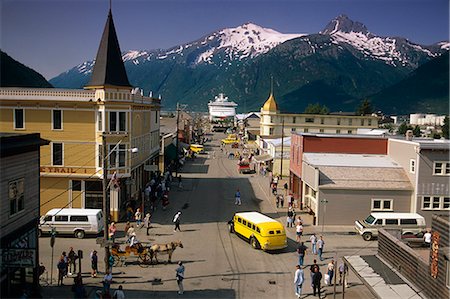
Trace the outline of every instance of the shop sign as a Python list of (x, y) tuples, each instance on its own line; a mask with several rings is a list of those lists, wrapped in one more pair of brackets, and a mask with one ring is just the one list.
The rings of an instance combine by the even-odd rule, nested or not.
[(438, 232), (433, 232), (432, 238), (431, 249), (431, 275), (433, 278), (437, 278), (438, 272), (438, 260), (439, 246), (440, 236)]
[(65, 173), (69, 174), (82, 173), (87, 173), (87, 171), (86, 169), (82, 169), (70, 167), (40, 167), (40, 172), (47, 173)]
[(36, 250), (27, 248), (15, 249), (1, 249), (1, 258), (2, 266), (7, 267), (35, 267), (36, 255)]

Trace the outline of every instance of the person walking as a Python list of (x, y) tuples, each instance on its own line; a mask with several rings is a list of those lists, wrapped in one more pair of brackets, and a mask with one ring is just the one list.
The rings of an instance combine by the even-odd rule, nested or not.
[(142, 220), (142, 214), (140, 208), (137, 208), (135, 215), (136, 227), (139, 228), (140, 228)]
[(319, 257), (320, 260), (323, 261), (323, 257), (322, 257), (325, 241), (324, 243), (323, 236), (320, 236), (320, 238), (317, 242), (318, 253)]
[(317, 265), (317, 260), (315, 259), (314, 258), (313, 263), (310, 267), (310, 273), (311, 283), (311, 287), (313, 287), (313, 276), (315, 272), (315, 268), (319, 269), (320, 271), (320, 268), (318, 264)]
[(109, 237), (112, 241), (114, 244), (116, 234), (117, 228), (115, 224), (115, 222), (111, 222), (110, 226), (109, 227)]
[(293, 211), (292, 207), (289, 207), (288, 209), (286, 221), (286, 227), (292, 227), (292, 223)]
[(315, 233), (313, 233), (310, 237), (310, 239), (312, 252), (315, 256), (317, 253), (317, 246), (316, 248), (317, 242), (317, 237)]
[(287, 196), (288, 190), (288, 183), (286, 182), (283, 187), (284, 187), (284, 195)]
[(91, 273), (91, 277), (93, 277), (93, 278), (97, 276), (98, 266), (98, 259), (97, 252), (95, 249), (91, 254), (91, 267), (92, 271)]
[(64, 285), (63, 283), (64, 275), (65, 277), (66, 268), (66, 264), (63, 257), (61, 257), (60, 260), (57, 265), (58, 273), (58, 281), (57, 285), (60, 286)]
[(178, 294), (180, 294), (180, 295), (184, 293), (183, 283), (184, 277), (185, 268), (182, 262), (180, 261), (179, 260), (178, 265), (179, 265), (177, 269), (176, 270), (176, 279), (179, 289)]
[(304, 258), (306, 253), (307, 247), (303, 244), (305, 243), (301, 242), (300, 243), (297, 248), (297, 252), (299, 257), (299, 265), (302, 266), (303, 266), (304, 262)]
[(131, 237), (133, 234), (134, 232), (135, 234), (135, 229), (133, 225), (134, 224), (131, 224), (126, 233), (127, 238), (127, 242), (130, 242), (131, 238)]
[(320, 298), (321, 287), (321, 283), (322, 275), (318, 267), (316, 267), (314, 268), (313, 281), (313, 296), (316, 296), (316, 292), (319, 298)]
[(177, 228), (181, 233), (180, 224), (180, 219), (182, 212), (180, 211), (178, 211), (175, 215), (173, 219), (173, 221), (174, 225), (175, 223), (174, 232), (176, 232)]
[(151, 227), (151, 220), (150, 222), (151, 214), (149, 213), (147, 213), (144, 219), (144, 225), (146, 229), (146, 235), (149, 236), (149, 230)]
[(300, 242), (303, 232), (303, 228), (302, 224), (298, 223), (296, 226), (296, 241), (299, 242)]
[(328, 285), (333, 285), (334, 269), (335, 265), (334, 267), (334, 260), (330, 260), (332, 261), (328, 263), (327, 267), (327, 271), (329, 282), (328, 280)]
[(235, 205), (241, 205), (241, 194), (238, 188), (235, 194)]
[(110, 287), (112, 280), (112, 273), (110, 271), (106, 271), (106, 273), (104, 277), (103, 284), (103, 293), (110, 293)]
[(347, 286), (347, 281), (346, 276), (348, 272), (348, 266), (343, 262), (342, 262), (339, 267), (339, 283), (340, 285), (344, 284), (346, 288)]
[(66, 277), (67, 277), (68, 272), (69, 260), (65, 251), (63, 251), (61, 256), (63, 259), (65, 266), (64, 272), (63, 276)]
[(297, 298), (300, 298), (302, 291), (302, 287), (304, 280), (304, 272), (301, 268), (301, 265), (297, 265), (294, 277), (295, 295), (296, 293)]
[(71, 275), (73, 274), (71, 273), (76, 273), (76, 260), (78, 257), (73, 249), (73, 247), (70, 247), (69, 250), (68, 257), (69, 269), (68, 274)]
[(125, 296), (122, 285), (119, 285), (118, 289), (114, 292), (113, 297), (115, 299), (125, 299)]
[(432, 235), (430, 231), (431, 230), (426, 230), (428, 231), (424, 234), (423, 238), (424, 240), (424, 244), (428, 247), (431, 247)]

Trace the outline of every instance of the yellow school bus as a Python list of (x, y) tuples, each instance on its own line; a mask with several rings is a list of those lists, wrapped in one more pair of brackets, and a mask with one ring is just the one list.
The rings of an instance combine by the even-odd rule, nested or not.
[(253, 248), (257, 249), (261, 249), (265, 251), (272, 250), (282, 249), (287, 247), (287, 239), (284, 227), (281, 223), (265, 215), (258, 212), (241, 212), (235, 214), (232, 220), (228, 222), (230, 233), (236, 233), (249, 241)]
[(206, 152), (204, 151), (204, 147), (203, 145), (195, 144), (191, 144), (190, 147), (191, 150), (196, 153), (200, 154)]

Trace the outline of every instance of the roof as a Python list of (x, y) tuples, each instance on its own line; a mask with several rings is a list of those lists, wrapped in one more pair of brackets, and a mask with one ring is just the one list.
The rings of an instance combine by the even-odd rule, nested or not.
[(272, 93), (271, 92), (269, 97), (264, 104), (262, 109), (266, 111), (271, 111), (275, 112), (278, 111), (278, 107), (274, 97)]
[(407, 191), (414, 190), (403, 168), (381, 167), (367, 167), (319, 166), (319, 185), (321, 189), (350, 189), (373, 190), (402, 190)]
[(424, 218), (424, 217), (416, 213), (406, 213), (388, 212), (372, 212), (371, 215), (373, 215), (376, 219), (381, 218), (390, 219), (399, 218), (399, 214), (401, 214), (402, 218)]
[(281, 146), (282, 140), (283, 139), (283, 145), (286, 146), (290, 147), (291, 143), (291, 137), (284, 137), (284, 138), (268, 139), (263, 139), (269, 144), (271, 144), (276, 147)]
[(264, 154), (262, 155), (254, 156), (253, 159), (258, 162), (264, 162), (268, 161), (273, 160), (273, 157), (269, 154)]
[(395, 136), (388, 139), (391, 141), (407, 143), (408, 143), (412, 145), (419, 145), (421, 150), (422, 149), (429, 149), (434, 150), (432, 149), (441, 150), (450, 150), (450, 140), (442, 139), (430, 139), (418, 138), (414, 138), (411, 140), (405, 140), (404, 136), (400, 138), (401, 137), (395, 138)]
[(241, 213), (236, 213), (236, 216), (239, 216), (248, 220), (255, 224), (266, 223), (268, 222), (279, 223), (279, 222), (265, 215), (258, 212), (239, 212)]
[(300, 132), (296, 131), (298, 132), (292, 132), (291, 134), (301, 135), (302, 136), (309, 137), (330, 138), (343, 138), (368, 139), (384, 139), (384, 140), (389, 139), (383, 136), (366, 134), (336, 134), (316, 133), (308, 133)]
[(99, 212), (103, 210), (99, 209), (91, 209), (71, 208), (65, 208), (61, 209), (59, 208), (55, 208), (50, 210), (45, 214), (48, 215), (52, 215), (56, 214), (61, 215), (81, 215), (79, 214), (86, 215), (95, 215)]
[(0, 132), (0, 157), (6, 157), (28, 152), (35, 151), (39, 150), (39, 146), (48, 145), (50, 141), (40, 138), (40, 133), (23, 134), (17, 133), (6, 133)]
[(329, 153), (304, 153), (303, 156), (304, 161), (311, 165), (318, 166), (333, 166), (356, 167), (376, 167), (381, 168), (385, 167), (390, 168), (401, 168), (401, 166), (399, 165), (387, 155), (352, 154)]
[(127, 75), (124, 64), (122, 59), (121, 52), (114, 25), (111, 10), (110, 8), (98, 50), (91, 78), (89, 82), (85, 87), (88, 88), (94, 88), (111, 86), (114, 87), (131, 87)]

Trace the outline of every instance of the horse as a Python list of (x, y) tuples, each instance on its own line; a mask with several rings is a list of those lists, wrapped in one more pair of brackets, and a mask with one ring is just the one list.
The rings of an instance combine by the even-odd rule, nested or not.
[(171, 263), (171, 258), (173, 253), (177, 247), (183, 248), (183, 244), (179, 241), (175, 241), (165, 244), (156, 244), (152, 245), (149, 249), (150, 259), (152, 263), (154, 257), (156, 261), (156, 263), (158, 263), (157, 256), (158, 253), (164, 254), (168, 254), (168, 263)]

